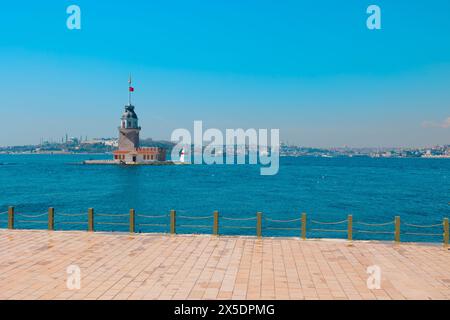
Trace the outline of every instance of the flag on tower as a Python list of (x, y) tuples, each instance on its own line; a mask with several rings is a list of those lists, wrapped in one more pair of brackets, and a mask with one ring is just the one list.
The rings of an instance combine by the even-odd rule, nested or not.
[(131, 75), (130, 73), (129, 82), (128, 80), (129, 86), (129, 104), (131, 107), (131, 93), (134, 92), (134, 87), (132, 85)]

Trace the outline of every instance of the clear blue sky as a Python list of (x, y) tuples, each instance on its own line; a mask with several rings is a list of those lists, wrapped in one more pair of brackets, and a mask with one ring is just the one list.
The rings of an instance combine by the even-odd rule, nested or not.
[[(282, 140), (308, 146), (416, 146), (450, 143), (450, 126), (445, 122), (450, 115), (450, 0), (405, 1), (365, 0), (269, 1), (260, 0), (168, 1), (23, 1), (3, 1), (0, 7), (0, 110), (2, 118), (0, 129), (0, 145), (38, 143), (40, 138), (59, 137), (64, 135), (93, 137), (116, 136), (120, 116), (127, 99), (127, 76), (133, 74), (136, 88), (134, 100), (143, 130), (142, 136), (168, 140), (173, 129), (182, 127), (191, 128), (194, 120), (203, 120), (205, 127), (230, 128), (279, 128)], [(82, 30), (72, 31), (66, 28), (66, 7), (71, 4), (80, 5), (82, 12)], [(371, 4), (380, 5), (382, 12), (382, 30), (371, 31), (366, 28), (366, 8)]]

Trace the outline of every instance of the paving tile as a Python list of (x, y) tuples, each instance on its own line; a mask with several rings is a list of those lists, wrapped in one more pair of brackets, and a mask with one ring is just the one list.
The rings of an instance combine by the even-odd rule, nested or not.
[[(143, 234), (130, 236), (125, 234), (107, 233), (30, 231), (20, 230), (0, 230), (0, 299), (85, 299), (89, 300), (164, 299), (260, 299), (264, 300), (285, 299), (400, 299), (450, 299), (450, 252), (441, 246), (404, 243), (364, 242), (353, 241), (352, 245), (342, 241), (303, 240), (283, 238), (222, 237), (185, 235), (174, 236)], [(378, 265), (381, 272), (381, 289), (371, 289), (367, 288), (367, 267)], [(67, 271), (70, 265), (78, 266), (81, 273), (79, 290), (71, 290), (67, 287), (68, 279), (75, 276)]]

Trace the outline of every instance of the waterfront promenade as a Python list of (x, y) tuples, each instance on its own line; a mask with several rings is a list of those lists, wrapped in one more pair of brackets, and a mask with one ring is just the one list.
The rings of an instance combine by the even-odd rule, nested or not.
[[(172, 235), (42, 231), (32, 230), (0, 230), (0, 299), (450, 299), (450, 251), (441, 245), (397, 244), (391, 243), (330, 240), (302, 240), (294, 238), (221, 237), (206, 235)], [(78, 266), (81, 271), (81, 289), (69, 290), (67, 286), (67, 268), (70, 264)], [(367, 287), (367, 266), (378, 265), (381, 270), (381, 288), (372, 290)]]

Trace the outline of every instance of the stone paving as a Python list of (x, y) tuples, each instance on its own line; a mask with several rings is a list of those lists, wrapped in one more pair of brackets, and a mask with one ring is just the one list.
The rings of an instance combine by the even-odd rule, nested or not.
[[(111, 233), (64, 232), (0, 230), (0, 299), (270, 299), (450, 299), (450, 251), (441, 245), (398, 244), (377, 242), (348, 242), (336, 240), (303, 240), (288, 238), (219, 237), (195, 235), (160, 235), (144, 234), (134, 235)], [(71, 290), (67, 289), (67, 267), (75, 264), (81, 269), (81, 290)], [(381, 269), (381, 288), (369, 290), (367, 286), (367, 266), (378, 265)]]

